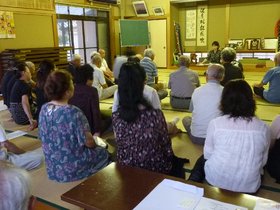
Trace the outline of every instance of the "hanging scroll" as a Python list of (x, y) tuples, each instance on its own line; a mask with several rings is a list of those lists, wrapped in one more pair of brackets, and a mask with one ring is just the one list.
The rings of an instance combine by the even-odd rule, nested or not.
[(196, 11), (195, 9), (193, 10), (187, 10), (186, 13), (186, 39), (195, 39), (196, 37)]
[(207, 30), (208, 12), (208, 6), (206, 5), (202, 5), (204, 6), (198, 6), (197, 9), (197, 46), (206, 46), (207, 44)]
[(16, 36), (15, 31), (15, 27), (13, 14), (12, 12), (0, 11), (0, 38), (15, 38)]

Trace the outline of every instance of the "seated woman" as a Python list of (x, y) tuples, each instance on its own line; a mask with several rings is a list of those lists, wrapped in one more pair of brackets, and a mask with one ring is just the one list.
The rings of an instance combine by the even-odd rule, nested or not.
[(30, 124), (30, 130), (36, 129), (37, 125), (37, 121), (33, 119), (32, 106), (31, 88), (29, 84), (29, 82), (31, 79), (31, 75), (29, 69), (25, 63), (19, 63), (16, 67), (16, 76), (17, 80), (16, 81), (12, 88), (10, 96), (10, 109), (9, 109), (12, 115), (13, 120), (18, 124), (23, 125)]
[(162, 112), (160, 109), (154, 109), (146, 100), (143, 95), (144, 84), (146, 75), (145, 76), (145, 71), (141, 70), (142, 67), (136, 63), (128, 62), (122, 65), (118, 82), (118, 87), (119, 105), (117, 111), (113, 113), (113, 127), (115, 134), (117, 146), (117, 162), (126, 165), (138, 167), (166, 174), (170, 174), (173, 165), (172, 162), (174, 156), (171, 145), (171, 141), (168, 135), (166, 122)]
[(42, 146), (46, 162), (47, 171), (49, 179), (61, 182), (68, 182), (83, 179), (93, 174), (104, 167), (110, 162), (108, 152), (104, 149), (95, 145), (87, 119), (80, 109), (72, 105), (68, 104), (69, 99), (73, 96), (74, 88), (72, 79), (70, 73), (63, 71), (54, 71), (49, 76), (46, 82), (44, 89), (47, 96), (51, 101), (43, 105), (39, 117), (39, 135), (42, 142)]
[[(221, 103), (220, 107), (223, 115), (210, 121), (205, 142), (204, 151), (205, 164), (204, 169), (207, 182), (215, 186), (231, 191), (251, 193), (255, 193), (261, 185), (261, 173), (267, 161), (268, 153), (270, 142), (270, 132), (268, 126), (255, 116), (256, 105), (254, 100), (252, 91), (248, 83), (243, 80), (232, 80), (223, 88)], [(197, 175), (204, 173), (197, 173), (197, 170), (203, 169), (203, 157), (201, 157), (196, 164), (189, 180), (197, 181)]]
[(39, 67), (37, 73), (37, 81), (35, 90), (36, 94), (36, 99), (37, 109), (35, 115), (38, 120), (39, 115), (42, 105), (48, 102), (48, 100), (44, 92), (44, 86), (46, 82), (48, 76), (55, 68), (55, 66), (53, 62), (48, 60), (43, 60), (39, 65)]
[(106, 119), (102, 120), (99, 106), (99, 99), (97, 89), (94, 87), (92, 87), (93, 81), (93, 73), (94, 71), (91, 65), (87, 64), (81, 66), (76, 73), (76, 77), (75, 82), (76, 82), (74, 90), (74, 96), (70, 99), (69, 103), (76, 106), (82, 110), (86, 117), (89, 123), (91, 129), (91, 133), (96, 136), (100, 136), (100, 134), (106, 130), (111, 124), (111, 117)]

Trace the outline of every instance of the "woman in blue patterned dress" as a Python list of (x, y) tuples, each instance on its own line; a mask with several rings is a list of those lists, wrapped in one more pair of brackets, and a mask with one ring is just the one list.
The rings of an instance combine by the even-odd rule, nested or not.
[(74, 88), (71, 76), (68, 72), (62, 71), (55, 71), (50, 74), (45, 85), (45, 92), (50, 101), (42, 107), (39, 118), (39, 136), (42, 141), (42, 145), (45, 156), (47, 171), (49, 179), (61, 182), (68, 182), (82, 179), (91, 175), (109, 164), (109, 153), (103, 148), (95, 146), (94, 140), (90, 132), (90, 128), (87, 119), (79, 108), (68, 104), (68, 101), (73, 95)]

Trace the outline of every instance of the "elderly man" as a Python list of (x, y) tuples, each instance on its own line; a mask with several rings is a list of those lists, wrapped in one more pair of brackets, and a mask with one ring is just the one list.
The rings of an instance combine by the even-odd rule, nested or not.
[(221, 62), (223, 65), (225, 69), (224, 79), (221, 81), (221, 85), (225, 86), (227, 82), (234, 79), (244, 79), (244, 75), (243, 75), (242, 71), (239, 66), (234, 64), (233, 61), (235, 60), (236, 56), (236, 52), (233, 48), (227, 47), (223, 49), (221, 53)]
[[(261, 97), (267, 101), (271, 103), (280, 103), (280, 57), (280, 52), (279, 52), (275, 54), (274, 62), (275, 60), (275, 67), (269, 70), (265, 75), (262, 81), (258, 84), (256, 84), (253, 86), (254, 92), (256, 95)], [(269, 83), (269, 89), (267, 90), (265, 90), (263, 86)]]
[(106, 53), (104, 49), (99, 49), (98, 53), (99, 53), (102, 59), (102, 63), (100, 69), (103, 71), (106, 82), (108, 86), (110, 86), (114, 85), (114, 81), (113, 83), (114, 78), (113, 73), (108, 66), (107, 62), (105, 58), (106, 57)]
[(74, 54), (71, 61), (70, 61), (67, 69), (70, 74), (71, 72), (72, 77), (73, 75), (73, 80), (75, 80), (76, 74), (76, 72), (81, 65), (81, 56), (78, 54)]
[(98, 54), (100, 53), (96, 53), (96, 54), (92, 56), (92, 60), (91, 65), (93, 67), (94, 71), (94, 78), (93, 87), (95, 87), (97, 89), (99, 97), (99, 100), (102, 100), (110, 97), (113, 96), (114, 93), (117, 88), (117, 85), (115, 85), (108, 87), (108, 85), (106, 83), (105, 78), (103, 72), (100, 68), (102, 64), (102, 57)]
[(200, 86), (200, 83), (198, 73), (195, 72), (189, 69), (190, 63), (191, 62), (190, 57), (182, 55), (183, 56), (180, 56), (178, 61), (179, 69), (175, 72), (171, 73), (170, 76), (168, 86), (171, 90), (170, 95), (170, 103), (173, 108), (182, 109), (189, 109), (189, 106), (193, 92), (196, 88)]
[(160, 83), (158, 83), (158, 71), (155, 63), (154, 62), (155, 54), (153, 50), (149, 48), (144, 51), (144, 58), (140, 61), (140, 65), (144, 68), (145, 72), (146, 72), (147, 78), (146, 84), (152, 87), (157, 90), (160, 100), (165, 99), (163, 98), (167, 97), (168, 93), (164, 88), (164, 84)]
[(207, 128), (210, 121), (220, 115), (219, 105), (222, 93), (223, 88), (220, 84), (220, 82), (223, 78), (224, 74), (224, 67), (219, 64), (213, 64), (208, 67), (206, 74), (206, 79), (207, 83), (203, 86), (196, 89), (195, 90), (192, 96), (190, 107), (190, 111), (192, 112), (192, 117), (185, 117), (182, 121), (185, 128), (192, 142), (196, 144), (204, 144), (205, 141)]

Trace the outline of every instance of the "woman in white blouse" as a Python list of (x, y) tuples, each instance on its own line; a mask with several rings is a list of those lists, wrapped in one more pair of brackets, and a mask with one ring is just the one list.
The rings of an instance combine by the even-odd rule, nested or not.
[(253, 193), (257, 191), (261, 184), (261, 175), (263, 168), (267, 161), (268, 152), (270, 143), (270, 132), (268, 126), (255, 116), (256, 107), (252, 91), (248, 83), (243, 80), (233, 80), (228, 83), (223, 90), (220, 108), (223, 114), (222, 116), (215, 119), (210, 122), (208, 127), (204, 150), (205, 166), (204, 164), (205, 178), (209, 184), (231, 191)]

